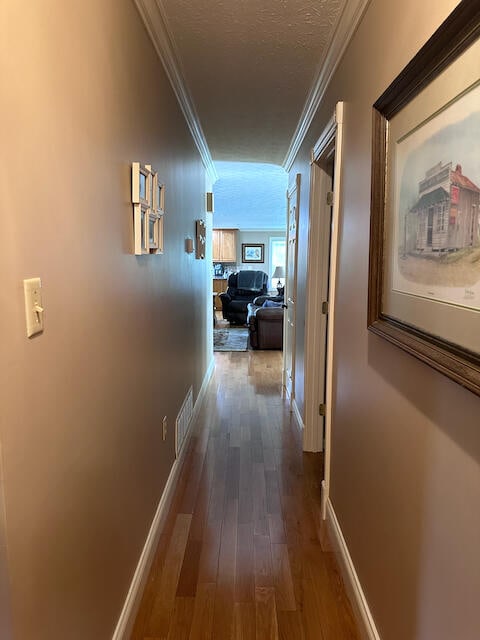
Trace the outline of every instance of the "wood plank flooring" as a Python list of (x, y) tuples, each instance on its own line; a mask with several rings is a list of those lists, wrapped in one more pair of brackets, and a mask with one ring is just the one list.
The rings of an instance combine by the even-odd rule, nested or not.
[(175, 496), (161, 537), (132, 635), (132, 640), (359, 640), (335, 559), (331, 552), (323, 551), (318, 539), (320, 485), (322, 477), (322, 455), (302, 453), (300, 434), (286, 403), (281, 397), (281, 351), (215, 353), (216, 370), (200, 415), (196, 422)]

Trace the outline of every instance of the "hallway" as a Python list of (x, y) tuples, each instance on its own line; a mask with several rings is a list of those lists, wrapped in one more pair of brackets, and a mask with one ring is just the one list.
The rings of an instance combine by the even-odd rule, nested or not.
[(280, 393), (282, 355), (279, 351), (215, 353), (216, 369), (193, 433), (171, 509), (161, 536), (131, 640), (241, 640), (354, 640), (358, 638), (349, 603), (345, 596), (333, 552), (323, 552), (317, 537), (322, 459), (319, 454), (302, 454), (300, 434)]

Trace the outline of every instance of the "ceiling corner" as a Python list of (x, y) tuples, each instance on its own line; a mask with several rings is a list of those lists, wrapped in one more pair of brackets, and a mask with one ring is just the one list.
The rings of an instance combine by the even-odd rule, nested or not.
[(164, 68), (179, 104), (209, 177), (214, 183), (218, 177), (192, 98), (186, 84), (174, 38), (169, 26), (167, 18), (161, 0), (135, 0), (135, 3), (156, 51)]
[(287, 154), (283, 162), (283, 166), (288, 173), (291, 169), (296, 156), (305, 137), (332, 77), (354, 33), (366, 10), (370, 0), (346, 0), (344, 8), (338, 21), (330, 43), (321, 60), (298, 123), (290, 144)]

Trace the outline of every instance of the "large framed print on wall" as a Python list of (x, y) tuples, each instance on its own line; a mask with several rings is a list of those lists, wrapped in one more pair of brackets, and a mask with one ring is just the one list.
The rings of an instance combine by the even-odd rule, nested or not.
[(463, 0), (437, 31), (376, 102), (373, 108), (372, 175), (368, 328), (480, 395), (480, 154), (478, 150), (480, 125), (480, 4)]

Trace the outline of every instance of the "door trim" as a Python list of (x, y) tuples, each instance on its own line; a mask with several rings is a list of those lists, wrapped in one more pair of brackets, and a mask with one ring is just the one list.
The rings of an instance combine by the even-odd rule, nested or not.
[(316, 452), (323, 450), (324, 417), (320, 415), (319, 407), (326, 402), (323, 386), (326, 374), (326, 334), (328, 326), (328, 316), (322, 312), (323, 301), (328, 302), (329, 286), (329, 265), (331, 250), (331, 209), (326, 200), (327, 194), (332, 188), (333, 175), (315, 162), (319, 159), (327, 159), (334, 155), (335, 133), (333, 128), (332, 134), (325, 138), (325, 144), (311, 162), (310, 179), (309, 232), (306, 296), (305, 403), (305, 427), (303, 447), (305, 451)]
[[(287, 215), (286, 256), (286, 274), (284, 295), (284, 299), (287, 305), (290, 296), (290, 292), (293, 292), (294, 306), (294, 318), (293, 329), (291, 337), (291, 344), (288, 346), (287, 337), (287, 310), (284, 311), (283, 348), (283, 365), (282, 380), (284, 392), (292, 404), (295, 398), (296, 336), (296, 315), (297, 293), (297, 274), (298, 252), (298, 231), (300, 192), (301, 173), (297, 173), (294, 181), (289, 187), (286, 194)], [(289, 282), (289, 276), (288, 269), (289, 259), (290, 207), (293, 196), (295, 200), (295, 252), (293, 264), (293, 282)], [(291, 373), (292, 383), (290, 392), (289, 393), (287, 382), (287, 369), (286, 365), (287, 357), (287, 345), (291, 350)]]
[[(324, 479), (322, 483), (322, 517), (325, 518), (330, 482), (331, 431), (332, 427), (334, 336), (337, 261), (339, 234), (343, 127), (344, 117), (344, 102), (338, 102), (332, 117), (312, 150), (311, 165), (312, 164), (309, 217), (309, 241), (307, 281), (305, 392), (305, 414), (304, 451), (322, 451), (325, 438)], [(328, 278), (328, 308), (327, 341), (324, 359), (325, 373), (325, 417), (319, 415), (320, 391), (319, 365), (324, 366), (319, 361), (322, 357), (321, 327), (317, 321), (322, 307), (322, 291), (318, 284), (322, 281), (320, 252), (315, 250), (321, 238), (321, 221), (317, 213), (321, 202), (325, 202), (326, 194), (331, 188), (328, 184), (326, 176), (316, 164), (331, 153), (334, 148), (335, 155), (334, 162), (333, 201), (331, 218), (330, 259)], [(323, 241), (323, 247), (329, 247)]]

